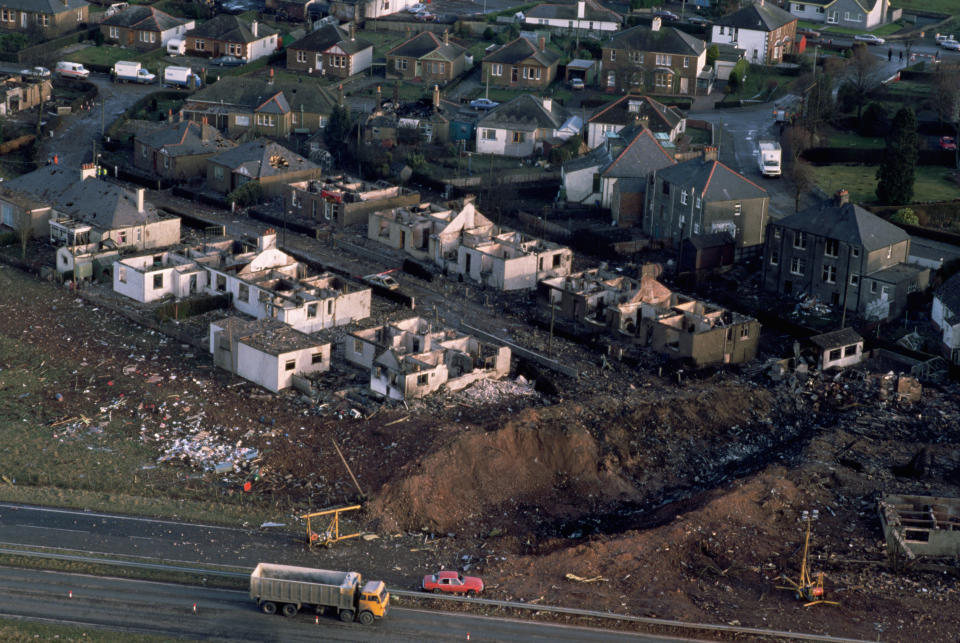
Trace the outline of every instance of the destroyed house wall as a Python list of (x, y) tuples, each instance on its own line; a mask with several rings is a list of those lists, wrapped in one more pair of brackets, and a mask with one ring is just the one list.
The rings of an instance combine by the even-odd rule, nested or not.
[(834, 368), (843, 368), (857, 364), (863, 359), (863, 341), (860, 341), (840, 346), (825, 348), (820, 355), (820, 366), (822, 370), (828, 370)]
[(345, 325), (370, 316), (372, 291), (368, 288), (336, 294), (330, 290), (331, 296), (311, 300), (298, 298), (296, 306), (282, 310), (282, 321), (302, 332), (309, 333), (328, 328)]
[(960, 557), (960, 499), (929, 496), (899, 495), (887, 495), (882, 498), (878, 507), (882, 526), (889, 551), (900, 551), (910, 558), (919, 557), (952, 558)]

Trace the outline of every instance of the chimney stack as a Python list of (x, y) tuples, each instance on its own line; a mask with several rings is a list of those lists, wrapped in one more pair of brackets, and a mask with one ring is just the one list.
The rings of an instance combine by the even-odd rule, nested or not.
[(258, 37), (258, 23), (255, 19), (251, 24), (251, 32), (254, 37)]
[(835, 202), (837, 207), (842, 206), (849, 203), (849, 193), (846, 189), (842, 189), (842, 188), (835, 193)]
[(349, 26), (349, 37), (351, 41), (355, 41), (355, 25), (352, 21)]
[(445, 29), (443, 33), (443, 41), (444, 45), (449, 45), (449, 33), (447, 29)]
[(540, 52), (541, 51), (545, 51), (546, 45), (546, 40), (544, 36), (540, 36), (538, 39), (538, 44)]
[(374, 112), (380, 110), (382, 103), (382, 98), (381, 85), (378, 84), (376, 88), (376, 103), (374, 108)]
[(144, 209), (144, 204), (145, 188), (139, 187), (137, 190), (137, 209), (138, 213), (143, 213)]
[(660, 30), (661, 26), (661, 17), (653, 17), (651, 24), (651, 31), (656, 32)]
[(703, 157), (704, 161), (718, 161), (718, 147), (714, 146), (708, 146), (704, 148)]
[(433, 91), (433, 107), (438, 110), (440, 103), (440, 97), (439, 86), (435, 83)]
[(549, 111), (548, 112), (552, 110), (552, 98), (548, 97), (544, 97), (543, 99), (542, 97), (542, 104), (545, 110)]
[(96, 166), (94, 163), (86, 163), (81, 166), (81, 170), (80, 177), (81, 181), (85, 180), (89, 178), (95, 178), (97, 173)]

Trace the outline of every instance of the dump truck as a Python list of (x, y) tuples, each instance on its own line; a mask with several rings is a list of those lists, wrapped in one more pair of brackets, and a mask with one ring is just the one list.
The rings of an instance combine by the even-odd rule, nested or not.
[(117, 61), (113, 68), (114, 78), (116, 82), (133, 82), (147, 84), (153, 83), (156, 79), (156, 75), (143, 68), (139, 62), (121, 61)]
[(782, 151), (779, 142), (768, 140), (762, 140), (758, 142), (758, 166), (762, 175), (766, 177), (777, 177), (781, 176), (781, 165)]
[(250, 597), (257, 602), (259, 609), (268, 615), (279, 613), (291, 618), (304, 608), (312, 608), (319, 614), (332, 607), (341, 621), (346, 622), (358, 621), (362, 624), (369, 625), (376, 619), (385, 617), (389, 602), (389, 594), (383, 581), (368, 581), (364, 584), (359, 572), (334, 571), (260, 562), (250, 576)]

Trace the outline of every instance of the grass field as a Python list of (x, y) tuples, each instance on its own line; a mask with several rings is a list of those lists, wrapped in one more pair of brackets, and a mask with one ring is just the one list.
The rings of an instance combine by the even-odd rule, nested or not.
[(140, 62), (152, 69), (158, 69), (160, 62), (163, 57), (163, 52), (159, 49), (149, 52), (141, 52), (131, 49), (105, 45), (98, 47), (89, 47), (76, 51), (70, 55), (70, 61), (86, 64), (93, 64), (111, 66), (119, 60), (124, 60)]
[(954, 15), (960, 15), (960, 0), (894, 0), (891, 4), (892, 9), (901, 8), (908, 11), (912, 9), (917, 10), (936, 12)]
[(125, 632), (110, 632), (92, 628), (85, 628), (43, 624), (11, 619), (0, 619), (0, 639), (6, 643), (34, 643), (38, 641), (82, 641), (92, 643), (160, 643), (166, 641), (171, 641), (169, 637), (152, 636)]
[[(818, 186), (828, 194), (832, 194), (842, 188), (849, 190), (851, 202), (867, 203), (876, 201), (876, 177), (877, 166), (826, 165), (814, 167), (815, 180)], [(947, 167), (921, 166), (917, 168), (914, 190), (915, 199), (919, 201), (945, 201), (960, 198), (960, 187), (948, 180), (951, 172)]]
[(853, 133), (847, 132), (840, 132), (829, 135), (823, 146), (830, 147), (859, 148), (885, 148), (885, 142), (883, 138), (877, 137), (863, 137)]

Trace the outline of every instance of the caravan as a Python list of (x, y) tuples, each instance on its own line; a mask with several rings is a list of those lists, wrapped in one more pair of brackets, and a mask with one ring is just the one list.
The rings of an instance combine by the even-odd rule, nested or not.
[(167, 41), (166, 47), (167, 55), (171, 56), (184, 55), (186, 48), (186, 40), (182, 38), (172, 38)]

